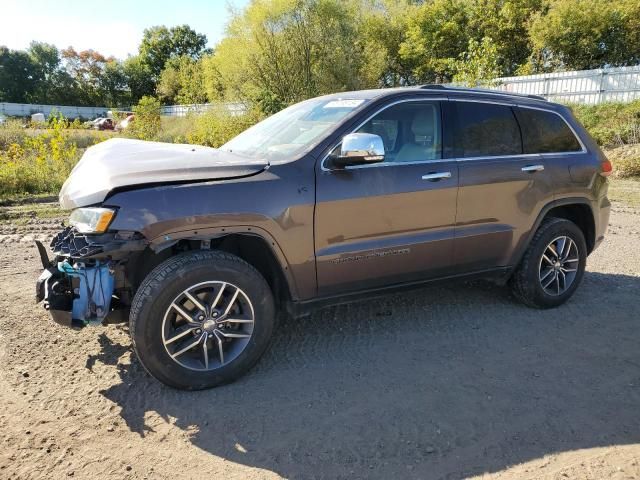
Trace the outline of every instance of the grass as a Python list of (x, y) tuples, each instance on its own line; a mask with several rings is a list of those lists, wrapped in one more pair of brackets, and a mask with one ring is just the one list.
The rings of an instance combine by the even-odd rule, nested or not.
[(614, 178), (610, 180), (608, 195), (609, 199), (613, 202), (623, 203), (636, 208), (640, 208), (640, 178), (628, 178), (626, 179)]

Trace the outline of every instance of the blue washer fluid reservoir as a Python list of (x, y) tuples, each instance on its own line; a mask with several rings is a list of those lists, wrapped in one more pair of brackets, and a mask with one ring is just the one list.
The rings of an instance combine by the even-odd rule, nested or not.
[(72, 319), (78, 321), (82, 322), (86, 325), (100, 323), (110, 311), (110, 305), (114, 288), (114, 277), (109, 267), (108, 263), (102, 263), (98, 262), (93, 266), (88, 267), (81, 263), (77, 263), (72, 266), (66, 260), (58, 263), (58, 269), (62, 272), (72, 277), (77, 277), (79, 281), (79, 285), (75, 292), (76, 296), (73, 301), (72, 310)]

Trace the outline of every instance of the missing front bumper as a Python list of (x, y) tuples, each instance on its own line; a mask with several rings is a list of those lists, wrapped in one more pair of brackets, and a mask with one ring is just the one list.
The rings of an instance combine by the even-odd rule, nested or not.
[(57, 263), (56, 267), (50, 266), (43, 271), (36, 283), (36, 302), (42, 301), (56, 323), (70, 328), (81, 328), (88, 325), (104, 323), (107, 316), (111, 311), (111, 303), (114, 290), (114, 275), (108, 263), (95, 262), (91, 265), (80, 263), (70, 264), (66, 259)]

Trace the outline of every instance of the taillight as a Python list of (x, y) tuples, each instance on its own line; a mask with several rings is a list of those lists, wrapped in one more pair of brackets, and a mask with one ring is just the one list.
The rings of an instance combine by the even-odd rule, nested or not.
[(612, 174), (613, 170), (613, 167), (611, 162), (606, 158), (602, 161), (601, 165), (601, 169), (602, 169), (600, 173), (601, 176), (607, 177)]

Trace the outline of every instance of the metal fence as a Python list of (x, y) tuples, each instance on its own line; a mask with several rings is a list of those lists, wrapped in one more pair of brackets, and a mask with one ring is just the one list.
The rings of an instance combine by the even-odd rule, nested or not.
[(563, 72), (515, 77), (508, 77), (496, 79), (498, 83), (497, 89), (515, 93), (531, 94), (540, 95), (553, 102), (594, 104), (609, 102), (627, 102), (640, 98), (640, 66)]
[[(105, 107), (84, 107), (52, 105), (7, 103), (0, 102), (0, 114), (11, 117), (29, 117), (33, 114), (38, 113), (42, 113), (47, 117), (53, 112), (59, 112), (67, 118), (72, 118), (93, 119), (99, 117), (106, 117), (112, 109)], [(198, 104), (165, 106), (161, 107), (161, 115), (166, 116), (177, 116), (182, 117), (191, 114), (197, 114), (218, 109), (226, 109), (233, 115), (241, 114), (246, 111), (246, 106), (241, 103), (216, 103), (214, 104)], [(131, 111), (131, 107), (129, 109), (125, 111)]]
[(177, 105), (165, 106), (161, 107), (161, 115), (168, 116), (174, 116), (183, 117), (192, 114), (199, 114), (207, 111), (227, 109), (231, 115), (236, 115), (244, 113), (246, 110), (246, 106), (241, 103), (214, 103), (212, 104), (197, 104)]
[(8, 103), (0, 102), (0, 113), (6, 116), (17, 117), (29, 117), (35, 113), (42, 113), (47, 117), (53, 112), (58, 112), (68, 118), (73, 118), (93, 119), (99, 117), (105, 117), (107, 113), (110, 109), (106, 107), (88, 107), (68, 106), (52, 105), (30, 104)]

